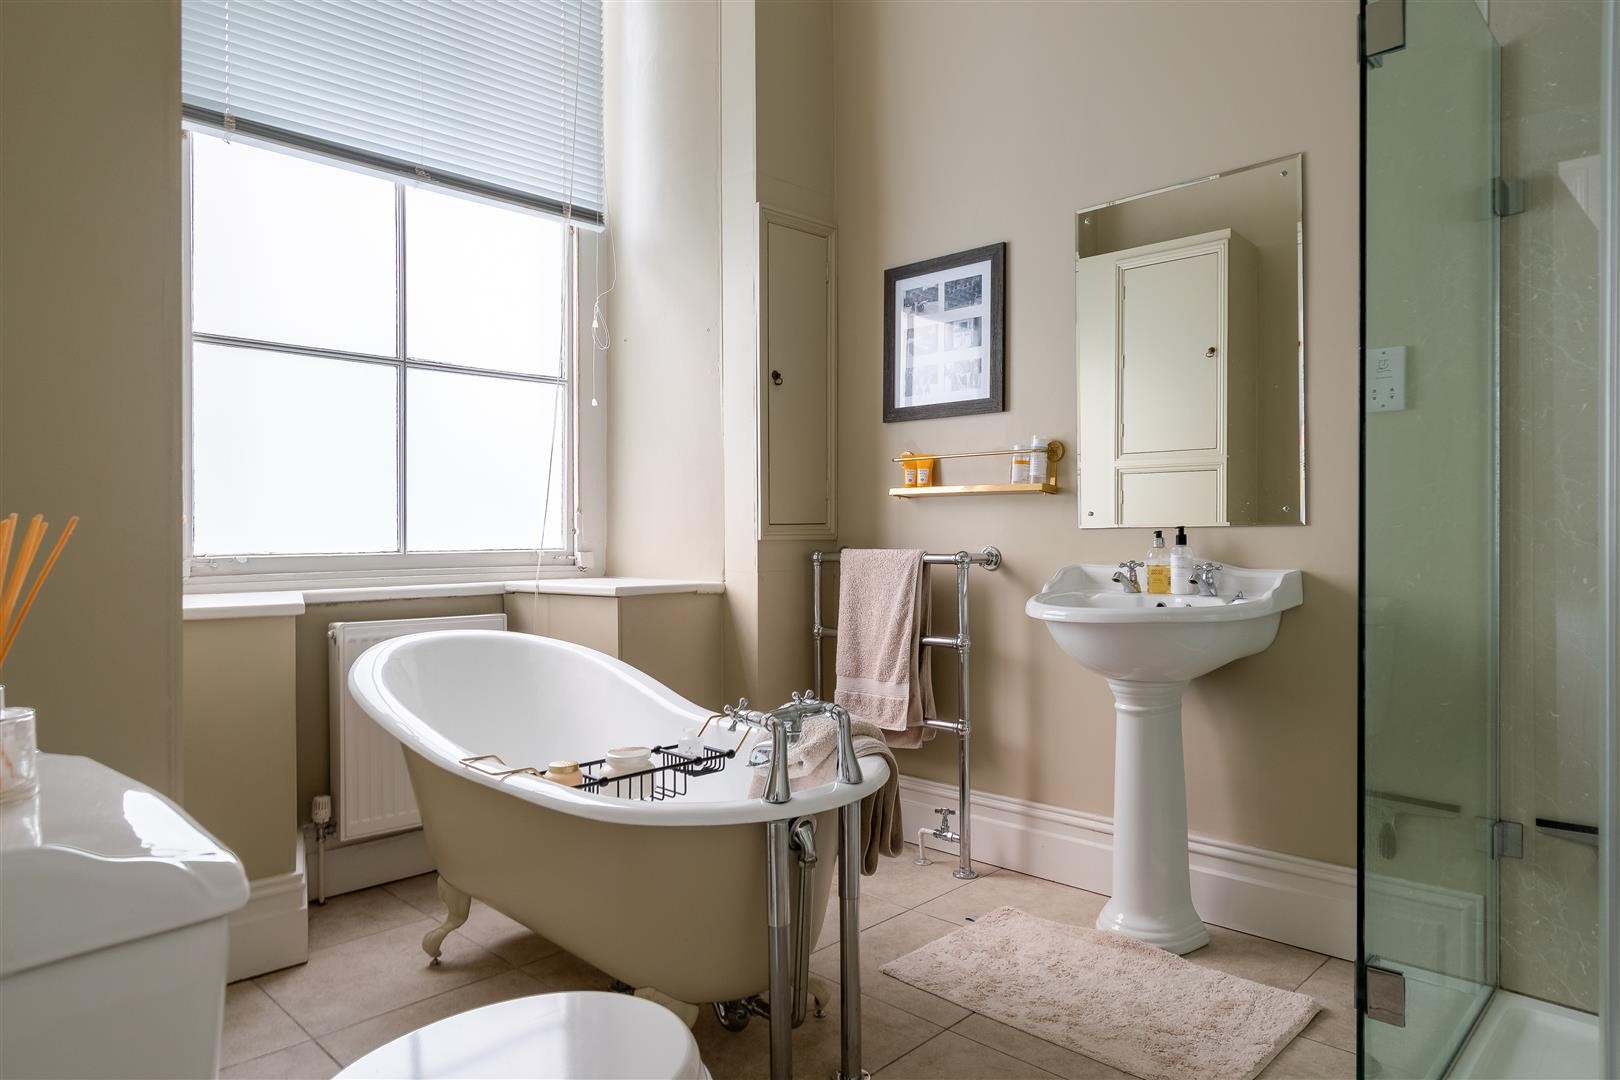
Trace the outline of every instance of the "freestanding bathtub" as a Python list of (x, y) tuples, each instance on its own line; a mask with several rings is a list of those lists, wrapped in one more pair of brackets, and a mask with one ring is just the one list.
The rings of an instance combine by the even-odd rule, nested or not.
[[(465, 758), (495, 753), (509, 767), (544, 767), (555, 759), (591, 760), (620, 745), (668, 745), (712, 715), (625, 663), (583, 646), (513, 631), (440, 631), (392, 639), (365, 651), (350, 671), (350, 689), (367, 713), (401, 742), (451, 919), (423, 943), (431, 953), (466, 912), (467, 896), (476, 897), (621, 981), (693, 1003), (734, 1001), (764, 992), (769, 987), (766, 821), (814, 817), (822, 856), (814, 867), (810, 909), (792, 915), (820, 927), (835, 874), (839, 808), (881, 789), (890, 774), (886, 760), (861, 757), (862, 782), (795, 791), (786, 805), (750, 798), (746, 748), (718, 774), (692, 778), (686, 796), (646, 803), (572, 789), (529, 774), (496, 778), (461, 763)], [(718, 720), (703, 737), (706, 745), (733, 745), (743, 732), (717, 737)]]

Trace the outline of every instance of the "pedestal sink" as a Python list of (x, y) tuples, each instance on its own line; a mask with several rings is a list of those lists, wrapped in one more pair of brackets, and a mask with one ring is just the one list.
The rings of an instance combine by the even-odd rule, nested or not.
[(1060, 570), (1026, 606), (1027, 615), (1045, 622), (1055, 641), (1077, 662), (1107, 679), (1116, 704), (1116, 759), (1112, 896), (1097, 920), (1098, 928), (1122, 933), (1181, 955), (1207, 944), (1209, 934), (1194, 908), (1190, 891), (1184, 761), (1181, 722), (1182, 694), (1191, 680), (1239, 658), (1265, 650), (1276, 637), (1282, 612), (1302, 603), (1301, 574), (1294, 570), (1247, 570), (1228, 567), (1216, 573), (1218, 596), (1132, 594), (1113, 581), (1114, 565), (1073, 565)]

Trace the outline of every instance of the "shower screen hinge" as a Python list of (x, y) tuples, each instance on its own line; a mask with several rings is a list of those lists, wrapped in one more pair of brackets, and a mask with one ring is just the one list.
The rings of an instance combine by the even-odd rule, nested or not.
[(1365, 970), (1366, 987), (1365, 1010), (1368, 1019), (1402, 1028), (1406, 1027), (1406, 990), (1404, 973), (1374, 965), (1375, 957), (1369, 957)]
[(1496, 820), (1491, 827), (1491, 853), (1493, 858), (1523, 858), (1524, 832), (1522, 823), (1505, 820)]
[(1403, 49), (1406, 43), (1405, 18), (1405, 0), (1368, 0), (1359, 19), (1360, 59), (1373, 68), (1382, 67), (1382, 55)]
[(1524, 182), (1520, 180), (1512, 180), (1498, 176), (1492, 180), (1492, 209), (1495, 216), (1500, 217), (1512, 216), (1524, 212)]

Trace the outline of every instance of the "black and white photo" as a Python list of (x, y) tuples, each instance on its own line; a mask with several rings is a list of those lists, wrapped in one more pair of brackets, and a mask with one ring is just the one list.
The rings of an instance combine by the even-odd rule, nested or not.
[(884, 422), (1002, 411), (1004, 407), (1004, 370), (1003, 337), (1005, 242), (887, 270), (885, 277)]

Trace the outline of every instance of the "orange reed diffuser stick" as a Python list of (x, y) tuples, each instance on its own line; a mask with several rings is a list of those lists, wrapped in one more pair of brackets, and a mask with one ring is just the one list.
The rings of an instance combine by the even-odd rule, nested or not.
[(30, 522), (14, 568), (8, 568), (9, 549), (18, 516), (13, 514), (0, 521), (0, 666), (2, 666), (21, 629), (22, 624), (78, 523), (78, 516), (70, 518), (13, 620), (12, 614), (48, 527), (42, 515), (36, 514)]
[(0, 638), (4, 633), (4, 628), (9, 627), (13, 610), (21, 591), (28, 570), (31, 566), (44, 533), (45, 523), (42, 515), (36, 514), (31, 520), (24, 537), (22, 547), (18, 555), (14, 572), (6, 571), (3, 591), (0, 595)]

